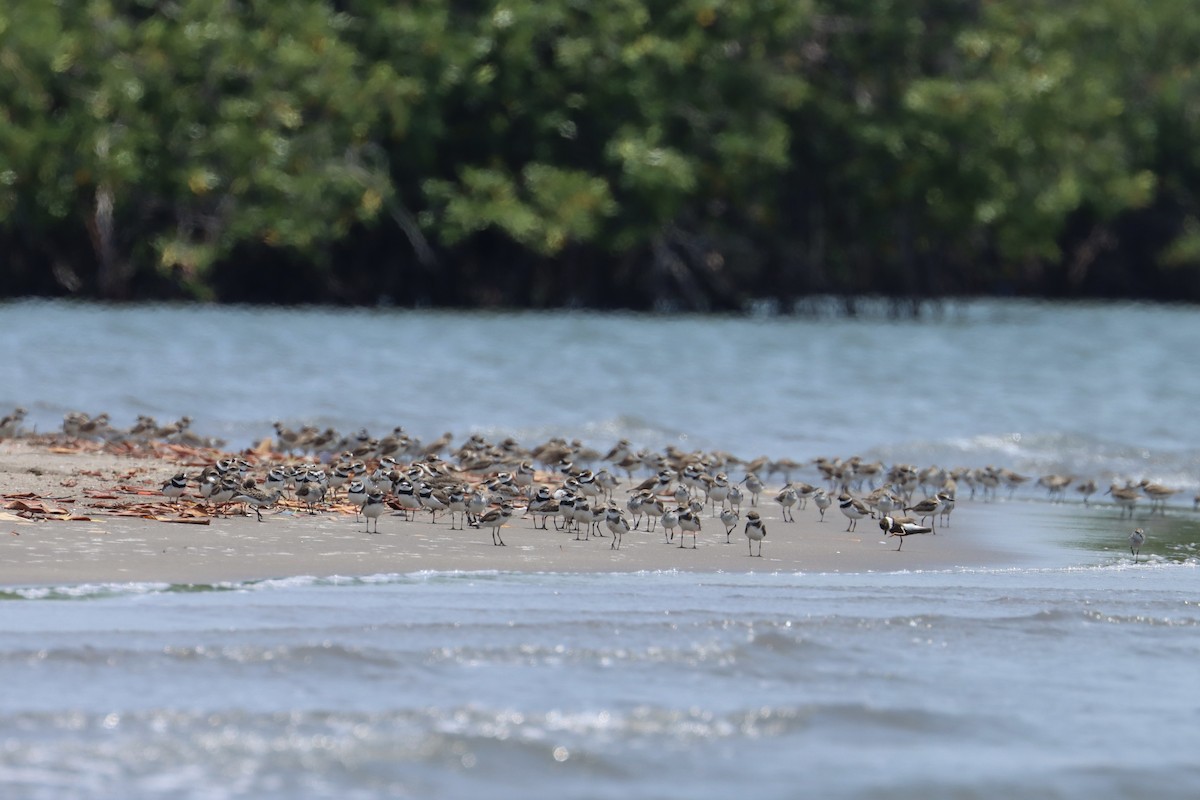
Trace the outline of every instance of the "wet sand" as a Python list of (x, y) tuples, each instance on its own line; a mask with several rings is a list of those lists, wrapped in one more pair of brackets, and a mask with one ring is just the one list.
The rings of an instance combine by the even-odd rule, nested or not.
[[(30, 492), (84, 520), (26, 519), (11, 510), (0, 510), (0, 585), (25, 586), (115, 582), (202, 584), (294, 576), (355, 576), (428, 570), (565, 572), (671, 570), (706, 572), (856, 572), (1014, 566), (1057, 557), (1047, 546), (1052, 528), (1079, 511), (1053, 510), (1046, 503), (959, 501), (949, 526), (932, 535), (910, 536), (897, 553), (897, 538), (883, 536), (876, 521), (865, 517), (851, 533), (835, 504), (822, 523), (813, 505), (795, 511), (795, 522), (782, 522), (780, 509), (765, 492), (757, 509), (769, 527), (762, 558), (750, 557), (743, 529), (749, 502), (742, 505), (743, 521), (728, 539), (720, 520), (705, 515), (695, 550), (666, 543), (661, 530), (630, 532), (618, 551), (608, 536), (577, 541), (575, 533), (534, 529), (531, 517), (514, 518), (501, 531), (506, 547), (493, 546), (490, 529), (452, 530), (447, 517), (432, 524), (428, 513), (420, 512), (413, 522), (391, 514), (379, 519), (379, 535), (365, 533), (365, 523), (342, 513), (309, 514), (300, 509), (266, 510), (261, 524), (253, 515), (211, 519), (207, 524), (183, 524), (112, 515), (96, 504), (120, 505), (122, 501), (89, 499), (88, 494), (109, 495), (115, 485), (151, 492), (181, 468), (175, 463), (97, 453), (53, 453), (41, 448), (5, 443), (0, 449), (0, 496)], [(165, 501), (160, 496), (128, 495), (128, 503)], [(623, 486), (616, 494), (620, 505), (626, 496)]]

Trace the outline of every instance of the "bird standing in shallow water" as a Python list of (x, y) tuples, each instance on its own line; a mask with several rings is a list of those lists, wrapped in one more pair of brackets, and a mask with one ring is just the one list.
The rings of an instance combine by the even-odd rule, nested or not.
[(1140, 556), (1140, 550), (1145, 541), (1144, 529), (1138, 528), (1133, 531), (1129, 536), (1129, 543), (1131, 552), (1135, 557), (1135, 564)]

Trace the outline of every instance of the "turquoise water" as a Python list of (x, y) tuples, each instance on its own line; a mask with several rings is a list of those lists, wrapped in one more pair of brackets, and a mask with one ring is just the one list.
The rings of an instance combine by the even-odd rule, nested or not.
[[(1193, 679), (1200, 654), (1199, 518), (1190, 507), (1200, 476), (1200, 374), (1189, 365), (1200, 316), (1188, 308), (969, 303), (930, 321), (256, 310), (21, 303), (0, 306), (0, 355), (7, 366), (0, 406), (24, 405), (39, 430), (55, 430), (67, 410), (108, 411), (119, 426), (146, 412), (164, 421), (189, 413), (200, 431), (242, 445), (269, 434), (274, 420), (385, 433), (400, 424), (417, 436), (513, 435), (525, 444), (561, 434), (605, 447), (623, 435), (641, 447), (701, 447), (797, 459), (852, 455), (941, 466), (995, 464), (1031, 474), (1063, 470), (1098, 480), (1147, 478), (1181, 488), (1140, 564), (1130, 562), (1115, 510), (1036, 506), (1051, 523), (1011, 532), (1011, 546), (1038, 552), (1026, 568), (851, 574), (419, 574), (330, 579), (298, 578), (215, 586), (132, 585), (11, 587), (0, 594), (0, 796), (7, 798), (631, 798), (793, 798), (1194, 798), (1200, 791), (1200, 705)], [(955, 536), (971, 519), (968, 505), (955, 515)], [(1031, 486), (1017, 497), (1039, 502)]]

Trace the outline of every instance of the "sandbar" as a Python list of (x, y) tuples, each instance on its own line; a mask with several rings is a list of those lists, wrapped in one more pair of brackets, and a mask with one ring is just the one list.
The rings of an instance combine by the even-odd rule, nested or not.
[[(47, 499), (81, 519), (31, 519), (0, 509), (0, 586), (34, 586), (126, 582), (205, 585), (295, 576), (359, 576), (427, 571), (622, 572), (649, 571), (851, 573), (1021, 566), (1033, 563), (1094, 561), (1098, 554), (1057, 548), (1054, 534), (1082, 511), (1029, 502), (959, 502), (949, 525), (933, 535), (909, 536), (897, 552), (898, 539), (884, 536), (874, 519), (862, 519), (853, 532), (835, 504), (822, 523), (814, 506), (795, 510), (795, 522), (783, 522), (780, 507), (765, 492), (756, 508), (767, 524), (762, 558), (752, 557), (740, 524), (728, 538), (719, 520), (705, 515), (695, 550), (666, 542), (661, 529), (631, 531), (617, 550), (608, 536), (579, 540), (574, 533), (535, 529), (531, 517), (514, 518), (501, 531), (506, 547), (494, 546), (489, 529), (452, 530), (448, 520), (419, 513), (413, 522), (392, 514), (380, 518), (378, 535), (366, 533), (364, 523), (345, 513), (308, 513), (300, 509), (267, 510), (261, 523), (253, 515), (211, 518), (207, 524), (181, 524), (110, 514), (87, 496), (110, 492), (114, 486), (144, 487), (149, 493), (181, 468), (176, 463), (97, 452), (59, 453), (20, 443), (0, 444), (0, 496), (28, 493)], [(615, 494), (619, 505), (627, 495), (623, 485)]]

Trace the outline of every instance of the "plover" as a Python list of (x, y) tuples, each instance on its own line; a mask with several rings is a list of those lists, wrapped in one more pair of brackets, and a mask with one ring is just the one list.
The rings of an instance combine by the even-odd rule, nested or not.
[(629, 531), (630, 527), (629, 523), (618, 508), (613, 507), (609, 507), (606, 512), (605, 519), (605, 525), (613, 533), (613, 540), (610, 545), (610, 549), (620, 549), (624, 533)]
[(181, 498), (185, 491), (187, 486), (188, 478), (185, 473), (181, 472), (175, 475), (169, 480), (162, 485), (161, 492), (164, 496), (172, 500), (174, 505), (178, 505)]
[(371, 492), (367, 497), (362, 508), (362, 514), (366, 521), (366, 531), (368, 534), (372, 533), (371, 526), (371, 520), (375, 519), (375, 528), (374, 533), (378, 534), (378, 519), (387, 511), (388, 506), (382, 492)]
[(886, 536), (895, 536), (900, 538), (900, 544), (895, 550), (899, 551), (903, 545), (904, 537), (917, 534), (931, 533), (933, 528), (920, 525), (910, 517), (903, 517), (897, 518), (890, 516), (884, 516), (879, 523), (879, 527), (884, 531)]
[(510, 504), (505, 503), (499, 507), (487, 511), (471, 523), (472, 527), (481, 528), (492, 528), (493, 546), (506, 546), (500, 535), (500, 529), (508, 520), (511, 516), (513, 508)]
[(691, 534), (693, 541), (693, 549), (696, 549), (698, 534), (702, 529), (701, 520), (699, 516), (689, 509), (677, 508), (678, 518), (678, 526), (680, 530), (680, 548), (684, 547), (684, 539), (687, 534)]
[(848, 532), (856, 530), (857, 521), (864, 517), (870, 516), (870, 511), (864, 502), (843, 491), (839, 496), (839, 507), (841, 511), (850, 521), (846, 531)]
[(756, 540), (759, 544), (757, 557), (762, 557), (762, 542), (766, 535), (766, 527), (760, 517), (758, 512), (752, 511), (748, 513), (746, 525), (744, 530), (748, 540), (748, 545), (751, 556), (755, 556), (753, 545)]

